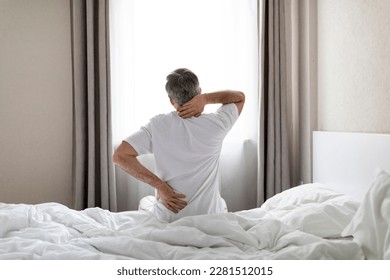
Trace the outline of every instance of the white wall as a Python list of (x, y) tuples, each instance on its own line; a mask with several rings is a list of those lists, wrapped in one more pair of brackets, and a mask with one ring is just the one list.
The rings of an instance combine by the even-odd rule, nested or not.
[(319, 0), (318, 5), (318, 107), (319, 111), (318, 120), (319, 130), (357, 132), (390, 133), (390, 1), (376, 0)]
[(0, 7), (0, 192), (0, 202), (17, 203), (34, 203), (54, 201), (70, 206), (72, 194), (71, 186), (72, 162), (72, 91), (71, 68), (70, 15), (69, 1), (37, 0), (0, 0)]

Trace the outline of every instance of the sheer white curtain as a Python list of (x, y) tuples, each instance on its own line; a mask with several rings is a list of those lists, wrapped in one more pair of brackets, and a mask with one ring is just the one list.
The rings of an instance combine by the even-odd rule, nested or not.
[[(189, 68), (198, 75), (203, 92), (225, 89), (235, 89), (243, 91), (246, 95), (246, 104), (240, 118), (224, 142), (221, 158), (222, 196), (226, 199), (230, 211), (252, 208), (256, 206), (256, 178), (257, 162), (256, 155), (258, 90), (257, 0), (111, 0), (110, 6), (111, 76), (112, 81), (113, 141), (115, 146), (155, 115), (172, 111), (165, 89), (165, 78), (173, 70), (180, 67)], [(132, 210), (137, 208), (139, 200), (145, 195), (153, 193), (153, 189), (135, 180), (121, 170), (117, 170), (118, 210)], [(153, 156), (148, 156), (141, 159), (149, 168), (153, 169)], [(218, 106), (209, 106), (206, 111), (213, 111)]]

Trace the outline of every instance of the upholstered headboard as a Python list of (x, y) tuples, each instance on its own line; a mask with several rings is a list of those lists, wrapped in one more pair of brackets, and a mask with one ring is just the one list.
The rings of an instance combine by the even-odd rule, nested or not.
[(390, 135), (386, 134), (348, 133), (342, 132), (325, 132), (315, 131), (313, 134), (313, 182), (317, 182), (322, 183), (337, 191), (348, 194), (361, 201), (370, 186), (374, 177), (376, 170), (383, 169), (390, 172)]

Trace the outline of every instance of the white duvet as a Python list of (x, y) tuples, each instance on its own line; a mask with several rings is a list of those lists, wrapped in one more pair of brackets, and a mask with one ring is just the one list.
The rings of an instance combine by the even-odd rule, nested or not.
[(365, 197), (358, 210), (349, 224), (342, 233), (342, 235), (350, 235), (354, 236), (354, 241), (358, 243), (362, 248), (366, 258), (372, 260), (382, 260), (380, 259), (390, 260), (390, 174), (383, 170), (379, 169), (368, 192)]
[[(285, 209), (272, 209), (270, 205), (248, 211), (210, 215), (186, 217), (172, 223), (162, 223), (155, 219), (149, 212), (137, 211), (114, 213), (98, 208), (92, 208), (77, 212), (57, 203), (49, 203), (34, 205), (0, 203), (0, 259), (364, 259), (363, 251), (356, 242), (349, 240), (332, 240), (321, 238), (321, 226), (318, 227), (318, 219), (328, 220), (329, 233), (333, 236), (339, 235), (348, 222), (346, 217), (328, 219), (325, 209), (319, 214), (317, 196), (303, 203), (306, 214), (303, 218), (299, 205), (295, 207), (285, 202)], [(353, 207), (349, 210), (341, 209), (346, 216), (357, 210)], [(291, 216), (294, 211), (299, 214), (300, 218)], [(315, 229), (307, 230), (311, 223)], [(313, 205), (311, 213), (309, 204)], [(286, 211), (290, 207), (293, 211)], [(334, 209), (328, 213), (334, 213)]]

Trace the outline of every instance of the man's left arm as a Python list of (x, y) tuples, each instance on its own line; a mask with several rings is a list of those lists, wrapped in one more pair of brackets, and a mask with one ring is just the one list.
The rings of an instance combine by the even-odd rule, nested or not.
[(152, 172), (142, 165), (137, 158), (138, 154), (136, 150), (127, 142), (123, 141), (120, 145), (116, 150), (113, 156), (113, 160), (115, 164), (134, 177), (148, 184), (157, 189), (158, 194), (160, 198), (163, 202), (166, 208), (167, 208), (175, 213), (177, 213), (188, 204), (181, 198), (185, 198), (185, 195), (174, 192), (172, 188), (168, 184), (162, 180)]
[(207, 104), (225, 104), (234, 103), (237, 107), (238, 115), (240, 115), (244, 105), (245, 101), (245, 95), (241, 91), (229, 90), (223, 90), (221, 91), (215, 91), (217, 92), (199, 94), (195, 96), (189, 101), (178, 108), (179, 116), (183, 118), (198, 117), (203, 112), (204, 108)]

